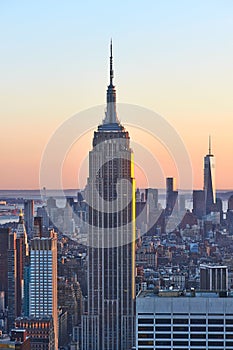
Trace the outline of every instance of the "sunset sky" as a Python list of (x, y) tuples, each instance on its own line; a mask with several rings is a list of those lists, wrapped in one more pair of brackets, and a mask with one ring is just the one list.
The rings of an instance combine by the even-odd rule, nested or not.
[[(233, 0), (157, 0), (145, 1), (129, 0), (112, 2), (108, 1), (46, 0), (37, 1), (25, 0), (2, 1), (0, 3), (0, 24), (1, 62), (0, 99), (1, 125), (0, 150), (1, 158), (0, 189), (39, 189), (40, 164), (44, 150), (58, 128), (65, 124), (74, 115), (93, 107), (105, 104), (108, 73), (109, 41), (113, 38), (115, 84), (118, 103), (136, 105), (158, 113), (179, 136), (191, 160), (195, 190), (203, 187), (203, 158), (208, 151), (208, 137), (212, 135), (212, 151), (216, 158), (216, 188), (233, 190)], [(176, 163), (166, 145), (162, 144), (151, 135), (146, 115), (134, 125), (134, 116), (120, 115), (120, 119), (130, 132), (132, 143), (135, 147), (135, 161), (137, 165), (137, 186), (162, 187), (166, 176), (179, 176)], [(66, 188), (77, 188), (85, 185), (87, 173), (87, 158), (91, 145), (93, 130), (80, 133), (86, 125), (84, 118), (77, 133), (78, 141), (71, 144), (62, 168), (63, 184)], [(155, 158), (158, 165), (150, 176), (149, 158), (144, 162), (143, 148)], [(98, 115), (89, 126), (100, 123), (104, 114), (104, 106), (97, 108)], [(156, 130), (156, 124), (151, 129)]]

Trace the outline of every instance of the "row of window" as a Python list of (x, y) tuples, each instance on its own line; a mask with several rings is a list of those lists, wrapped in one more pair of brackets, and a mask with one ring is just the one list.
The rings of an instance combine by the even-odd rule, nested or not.
[[(224, 341), (207, 341), (209, 342), (203, 341), (189, 341), (182, 341), (178, 340), (180, 341), (173, 341), (173, 346), (206, 346), (206, 345), (214, 347), (215, 346), (224, 346)], [(138, 343), (139, 347), (141, 345), (148, 346), (152, 345), (152, 346), (156, 345), (157, 346), (171, 346), (171, 341), (160, 340), (160, 341), (146, 340), (139, 340)], [(225, 346), (233, 346), (233, 341), (226, 341), (225, 344)]]
[[(187, 339), (189, 338), (189, 334), (179, 334), (159, 333), (146, 333), (148, 334), (143, 333), (139, 333), (138, 336), (139, 339), (154, 339), (152, 338), (159, 339)], [(190, 338), (193, 339), (225, 339), (233, 339), (233, 334), (226, 334), (224, 337), (224, 334), (214, 334), (198, 333), (190, 334)]]
[[(163, 315), (171, 316), (171, 313), (169, 312), (164, 312), (160, 313), (156, 312), (157, 313), (151, 312), (138, 312), (138, 315), (141, 316), (151, 316), (153, 317), (156, 313), (156, 315), (165, 316)], [(199, 317), (206, 316), (206, 313), (191, 313), (188, 315)], [(182, 316), (186, 315), (186, 313), (173, 313), (173, 316)], [(222, 316), (222, 313), (212, 313), (208, 315), (211, 316)], [(231, 316), (233, 316), (233, 314), (231, 313), (226, 312), (226, 315)]]
[[(141, 350), (155, 350), (155, 348), (153, 347), (149, 347), (139, 346), (138, 349)], [(198, 347), (196, 348), (192, 346), (191, 348), (189, 345), (189, 350), (206, 350), (206, 346), (204, 347)], [(171, 350), (170, 346), (169, 348), (163, 348), (165, 347), (159, 348), (161, 347), (156, 347), (156, 350)], [(172, 348), (179, 350), (181, 349), (177, 346), (175, 346)], [(223, 348), (226, 350), (232, 350), (232, 347), (228, 348)], [(213, 348), (211, 346), (211, 349), (214, 349), (215, 350), (215, 346), (214, 344)], [(187, 349), (182, 347), (182, 349), (188, 350)]]
[[(168, 326), (157, 326), (156, 325), (155, 330), (153, 326), (139, 326), (138, 329), (139, 332), (155, 332), (153, 331), (160, 332), (172, 332), (170, 331), (177, 332), (189, 332), (187, 331), (194, 332), (207, 332), (205, 331), (212, 332), (224, 332), (224, 326), (210, 326), (206, 327), (198, 326), (189, 326), (191, 327), (185, 326), (172, 326), (174, 327)], [(226, 326), (225, 328), (225, 332), (233, 332), (233, 327), (230, 327)]]
[[(139, 318), (138, 320), (138, 324), (155, 324), (153, 323), (160, 324), (172, 324), (170, 323), (177, 324), (202, 324), (206, 324), (206, 322), (209, 324), (218, 324), (216, 325), (224, 324), (224, 319), (222, 318), (215, 319), (209, 318), (207, 320), (205, 319), (186, 319), (188, 318), (180, 319), (173, 319), (173, 320), (166, 318), (155, 318), (157, 319), (149, 318)], [(228, 324), (233, 324), (233, 319), (225, 319), (225, 323)]]

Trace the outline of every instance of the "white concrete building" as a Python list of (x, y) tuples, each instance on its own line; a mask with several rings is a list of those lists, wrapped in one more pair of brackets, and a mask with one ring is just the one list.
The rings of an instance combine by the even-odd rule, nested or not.
[(55, 349), (57, 349), (58, 341), (58, 322), (57, 299), (57, 240), (56, 235), (52, 230), (50, 238), (45, 237), (39, 238), (37, 237), (31, 240), (30, 265), (30, 273), (29, 296), (29, 312), (31, 317), (39, 318), (47, 316), (52, 316), (53, 318), (55, 341)]
[(205, 293), (198, 292), (188, 293), (184, 296), (178, 291), (168, 291), (160, 293), (156, 296), (152, 291), (142, 292), (137, 298), (136, 305), (136, 349), (141, 350), (170, 350), (172, 349), (207, 350), (215, 349), (228, 350), (233, 349), (233, 296), (224, 294), (220, 297), (218, 293), (211, 292)]

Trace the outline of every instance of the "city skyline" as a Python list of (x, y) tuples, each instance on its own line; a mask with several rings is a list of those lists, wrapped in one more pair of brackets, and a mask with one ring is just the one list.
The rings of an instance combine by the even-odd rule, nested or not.
[[(213, 150), (216, 160), (216, 189), (232, 189), (232, 166), (229, 162), (233, 143), (231, 137), (233, 105), (231, 100), (233, 51), (231, 41), (233, 6), (232, 2), (226, 0), (220, 3), (216, 1), (196, 2), (192, 1), (188, 4), (183, 1), (165, 3), (148, 1), (148, 6), (130, 2), (111, 4), (111, 11), (105, 2), (92, 5), (92, 11), (88, 11), (87, 5), (70, 2), (67, 6), (57, 2), (33, 4), (27, 1), (15, 5), (1, 4), (1, 32), (5, 34), (2, 39), (3, 46), (1, 92), (2, 135), (1, 142), (2, 171), (0, 177), (1, 189), (39, 189), (39, 167), (44, 148), (51, 136), (60, 124), (76, 113), (92, 106), (102, 104), (107, 78), (106, 64), (107, 60), (106, 49), (110, 37), (113, 37), (115, 49), (116, 81), (120, 103), (130, 103), (140, 105), (157, 112), (165, 118), (179, 134), (190, 156), (194, 173), (194, 189), (203, 189), (203, 157), (208, 151), (208, 134), (212, 135)], [(68, 155), (64, 170), (64, 183), (66, 188), (76, 188), (77, 179), (73, 176), (78, 153)], [(167, 167), (165, 177), (175, 176), (172, 167)], [(84, 141), (86, 156), (91, 148), (90, 142)], [(127, 126), (133, 142), (135, 133)], [(138, 178), (136, 169), (137, 186), (144, 187)], [(91, 136), (85, 135), (87, 141)], [(114, 15), (114, 21), (109, 12)], [(155, 180), (154, 187), (158, 187)]]
[(196, 349), (202, 347), (209, 349), (233, 349), (233, 239), (232, 126), (233, 48), (231, 34), (233, 30), (233, 4), (231, 0), (189, 0), (162, 0), (142, 2), (129, 0), (111, 3), (106, 0), (80, 3), (74, 0), (66, 2), (56, 0), (35, 2), (23, 0), (0, 4), (0, 28), (2, 48), (0, 96), (2, 117), (0, 195), (0, 347), (39, 350), (127, 350)]

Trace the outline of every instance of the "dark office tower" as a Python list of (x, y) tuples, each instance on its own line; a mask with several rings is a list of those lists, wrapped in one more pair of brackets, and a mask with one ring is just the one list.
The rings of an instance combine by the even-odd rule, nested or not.
[(228, 210), (231, 211), (233, 210), (233, 196), (232, 194), (228, 200)]
[(40, 237), (41, 239), (42, 235), (42, 217), (38, 217), (38, 216), (34, 218), (33, 236), (34, 238), (36, 237)]
[(17, 274), (16, 253), (16, 233), (11, 233), (9, 234), (8, 247), (8, 331), (13, 328), (14, 328), (14, 323), (16, 316), (16, 293), (17, 283), (16, 278)]
[(10, 232), (10, 229), (6, 228), (0, 228), (0, 292), (4, 291), (5, 299), (5, 305), (8, 305), (8, 297), (7, 299), (8, 291), (8, 244)]
[(77, 195), (77, 200), (79, 203), (83, 201), (83, 196), (81, 192), (78, 192)]
[(23, 315), (25, 316), (29, 316), (29, 308), (30, 292), (29, 288), (30, 284), (30, 258), (28, 255), (25, 262), (24, 271), (24, 284), (23, 291), (24, 289), (23, 307)]
[(193, 193), (193, 214), (199, 219), (201, 219), (205, 214), (205, 192), (202, 190), (194, 190)]
[(205, 202), (205, 208), (206, 214), (209, 214), (212, 210), (213, 212), (213, 206), (216, 202), (215, 183), (215, 160), (213, 155), (211, 152), (211, 138), (209, 138), (209, 154), (207, 154), (204, 158), (204, 182)]
[(48, 214), (47, 209), (44, 205), (43, 207), (38, 207), (37, 210), (37, 216), (42, 218), (42, 224), (43, 228), (47, 229), (49, 226), (49, 218)]
[(135, 188), (133, 155), (130, 146), (129, 134), (120, 123), (117, 117), (116, 106), (116, 92), (113, 82), (112, 55), (112, 44), (111, 46), (110, 69), (110, 84), (107, 91), (107, 109), (103, 124), (98, 126), (98, 131), (94, 132), (93, 148), (89, 155), (89, 173), (88, 184), (89, 220), (90, 227), (89, 232), (88, 265), (88, 283), (87, 314), (82, 316), (82, 350), (130, 350), (134, 344), (134, 318), (135, 284)]
[(167, 179), (166, 177), (166, 189), (167, 193), (169, 193), (175, 191), (176, 191), (176, 179), (172, 177), (168, 177)]
[(171, 215), (176, 204), (178, 195), (178, 191), (176, 189), (176, 179), (171, 177), (167, 178), (166, 179), (166, 215)]
[(17, 227), (16, 236), (16, 262), (17, 266), (16, 268), (17, 272), (16, 279), (16, 316), (20, 316), (22, 313), (23, 298), (24, 276), (24, 270), (26, 259), (28, 256), (28, 247), (27, 236), (23, 218), (23, 214), (21, 210), (19, 217), (19, 222)]
[(24, 217), (26, 230), (27, 234), (31, 236), (32, 232), (33, 234), (34, 215), (34, 201), (31, 199), (24, 201)]
[(233, 196), (232, 194), (228, 200), (228, 208), (226, 217), (227, 221), (228, 229), (230, 234), (232, 235), (233, 233)]
[(47, 201), (47, 208), (49, 220), (49, 225), (53, 227), (54, 227), (54, 223), (57, 223), (59, 219), (58, 216), (58, 212), (56, 204), (56, 200), (54, 198), (50, 197), (49, 197)]

